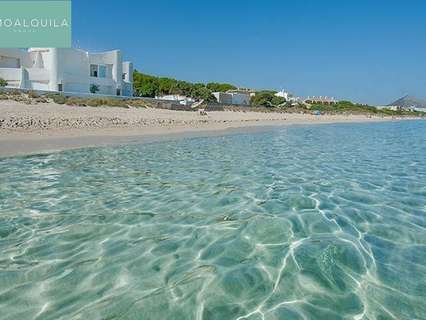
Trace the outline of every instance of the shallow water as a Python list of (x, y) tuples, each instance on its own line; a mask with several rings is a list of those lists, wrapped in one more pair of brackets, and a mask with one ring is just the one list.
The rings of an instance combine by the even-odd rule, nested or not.
[(426, 319), (426, 122), (396, 122), (376, 124), (333, 125), (276, 129), (261, 133), (232, 135), (147, 144), (70, 151), (48, 155), (0, 160), (0, 319), (268, 319)]

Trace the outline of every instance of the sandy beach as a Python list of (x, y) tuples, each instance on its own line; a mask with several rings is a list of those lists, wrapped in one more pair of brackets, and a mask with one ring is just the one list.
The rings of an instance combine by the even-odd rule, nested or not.
[(217, 111), (202, 115), (197, 112), (177, 111), (163, 109), (145, 108), (91, 107), (81, 107), (58, 105), (53, 103), (30, 105), (12, 101), (0, 101), (0, 157), (50, 152), (76, 148), (90, 147), (164, 139), (170, 139), (183, 136), (220, 134), (236, 132), (243, 130), (261, 130), (268, 126), (279, 126), (334, 123), (383, 121), (392, 119), (379, 117), (369, 117), (365, 115), (324, 115), (318, 116), (305, 114)]

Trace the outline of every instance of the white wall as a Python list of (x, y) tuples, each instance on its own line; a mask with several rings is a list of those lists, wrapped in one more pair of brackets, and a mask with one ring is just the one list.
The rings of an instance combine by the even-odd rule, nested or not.
[(66, 82), (63, 88), (64, 92), (88, 92), (88, 84), (75, 82)]
[(35, 90), (40, 90), (45, 91), (49, 90), (49, 86), (48, 83), (39, 82), (35, 81), (31, 81), (30, 84), (30, 89)]
[(17, 67), (30, 67), (32, 66), (31, 61), (31, 59), (29, 55), (26, 51), (19, 49), (5, 49), (0, 48), (0, 56), (17, 59), (19, 60), (19, 66)]
[(23, 70), (19, 68), (0, 68), (0, 77), (8, 82), (8, 87), (20, 88), (23, 77)]

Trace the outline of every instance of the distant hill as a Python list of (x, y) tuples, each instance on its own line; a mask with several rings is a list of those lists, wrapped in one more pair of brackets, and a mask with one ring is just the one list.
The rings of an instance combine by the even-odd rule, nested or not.
[(418, 108), (425, 108), (426, 110), (426, 100), (421, 99), (413, 97), (407, 95), (389, 104), (389, 106), (398, 106), (402, 108), (409, 108), (413, 107)]

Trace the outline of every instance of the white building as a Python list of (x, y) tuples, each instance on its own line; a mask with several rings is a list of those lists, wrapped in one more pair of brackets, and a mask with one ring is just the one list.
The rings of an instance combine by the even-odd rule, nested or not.
[(229, 91), (227, 92), (214, 92), (213, 94), (215, 97), (218, 103), (224, 104), (243, 105), (250, 105), (250, 100), (251, 96), (250, 92)]
[(376, 108), (380, 110), (385, 109), (391, 110), (394, 111), (398, 111), (403, 109), (399, 106), (375, 106)]
[(26, 89), (73, 93), (90, 93), (90, 89), (94, 84), (98, 89), (97, 94), (121, 96), (133, 96), (133, 66), (131, 62), (123, 62), (121, 52), (117, 50), (101, 53), (90, 53), (77, 49), (35, 48), (31, 48), (27, 50), (15, 49), (0, 49), (0, 77), (8, 82), (8, 87)]
[(181, 95), (165, 95), (163, 96), (157, 96), (154, 98), (158, 99), (177, 102), (182, 105), (193, 105), (191, 104), (195, 103), (195, 99)]
[(296, 98), (290, 93), (284, 90), (280, 90), (282, 91), (278, 91), (275, 95), (277, 97), (284, 98), (286, 102), (287, 101), (295, 101), (298, 99)]
[(314, 96), (310, 97), (310, 95), (304, 102), (308, 104), (323, 104), (330, 105), (337, 104), (338, 101), (333, 97), (321, 96), (318, 97)]
[(405, 107), (394, 105), (389, 105), (385, 106), (374, 106), (378, 109), (383, 110), (381, 109), (386, 109), (394, 111), (413, 111), (426, 112), (426, 108), (420, 108), (415, 106)]
[(275, 96), (284, 98), (287, 102), (297, 102), (301, 99), (299, 98), (294, 96), (290, 93), (284, 90), (281, 90), (275, 94)]

